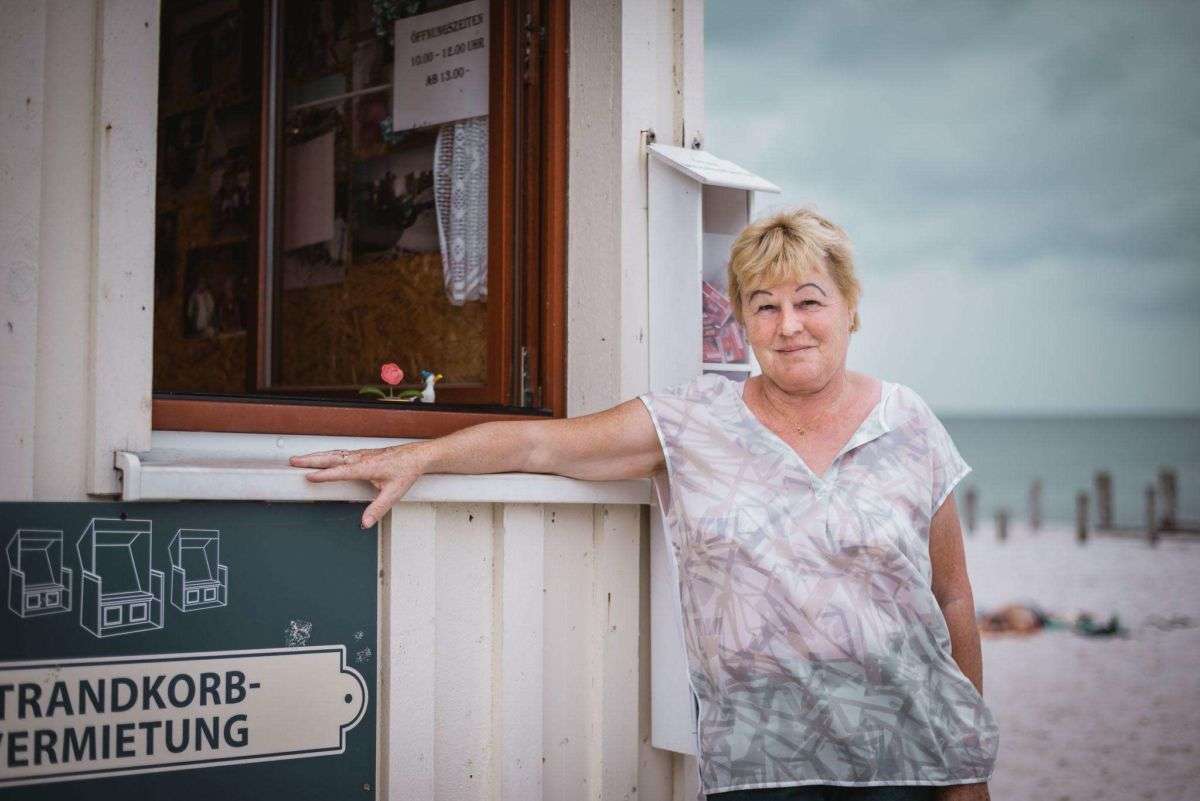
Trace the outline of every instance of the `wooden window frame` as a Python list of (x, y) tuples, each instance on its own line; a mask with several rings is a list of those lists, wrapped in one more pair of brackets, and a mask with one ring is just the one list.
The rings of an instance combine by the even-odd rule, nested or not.
[[(563, 0), (492, 0), (491, 39), (497, 52), (492, 62), (490, 108), (502, 110), (493, 116), (489, 154), (489, 264), (489, 298), (488, 321), (488, 386), (499, 386), (501, 403), (475, 409), (458, 403), (489, 402), (483, 391), (456, 390), (455, 406), (381, 408), (368, 402), (256, 397), (196, 397), (173, 393), (153, 393), (152, 429), (163, 430), (381, 437), (433, 437), (486, 421), (566, 416), (566, 341), (567, 121), (568, 3)], [(261, 351), (266, 327), (259, 324), (268, 288), (260, 279), (258, 312), (251, 336)], [(528, 352), (526, 367), (532, 392), (518, 399), (521, 350)], [(276, 127), (263, 114), (263, 141)], [(259, 236), (259, 264), (263, 262), (266, 237)], [(523, 269), (521, 286), (514, 285), (517, 264)], [(264, 48), (264, 84), (271, 50)], [(261, 203), (259, 225), (265, 225), (266, 205)]]

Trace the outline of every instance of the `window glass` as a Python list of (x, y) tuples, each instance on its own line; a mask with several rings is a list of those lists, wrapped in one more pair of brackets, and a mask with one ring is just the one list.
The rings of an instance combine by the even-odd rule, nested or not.
[[(419, 73), (438, 76), (441, 53), (426, 66), (418, 63), (428, 48), (414, 47), (410, 37), (397, 48), (389, 25), (380, 37), (369, 14), (346, 14), (344, 3), (324, 2), (289, 7), (283, 40), (285, 111), (280, 235), (273, 383), (278, 388), (310, 390), (351, 389), (377, 381), (381, 363), (396, 362), (415, 386), (422, 369), (443, 375), (442, 387), (486, 381), (487, 311), (487, 115), (430, 125), (393, 130), (393, 71), (397, 50)], [(415, 19), (442, 25), (441, 7), (479, 4), (424, 3)], [(404, 95), (395, 100), (398, 110), (406, 112)]]
[(253, 366), (253, 336), (258, 269), (256, 196), (258, 189), (261, 64), (257, 54), (261, 32), (260, 12), (250, 3), (226, 2), (166, 3), (163, 10), (159, 108), (154, 331), (154, 388), (181, 391), (240, 393), (248, 391), (248, 375)]
[[(357, 398), (359, 387), (380, 383), (380, 365), (394, 361), (405, 373), (400, 389), (422, 387), (421, 371), (439, 374), (441, 396), (486, 383), (491, 317), (488, 312), (488, 205), (487, 2), (283, 2), (274, 21), (259, 2), (166, 2), (164, 12), (156, 269), (155, 390), (228, 394), (270, 393)], [(278, 57), (263, 76), (262, 55), (275, 40)], [(394, 41), (397, 19), (405, 29), (399, 45)], [(405, 67), (395, 83), (397, 53)]]

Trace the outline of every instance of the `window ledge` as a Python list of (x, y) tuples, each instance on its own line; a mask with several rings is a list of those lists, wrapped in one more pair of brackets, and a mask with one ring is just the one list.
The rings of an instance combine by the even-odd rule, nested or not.
[[(150, 451), (144, 453), (116, 452), (115, 465), (122, 474), (122, 500), (130, 501), (195, 500), (344, 501), (368, 501), (376, 497), (374, 488), (363, 482), (310, 483), (303, 477), (307, 471), (286, 465), (288, 456), (323, 450), (379, 447), (413, 440), (363, 438), (154, 431)], [(421, 476), (400, 502), (446, 502), (650, 504), (650, 483), (647, 479), (596, 482), (549, 475), (512, 473), (508, 474), (462, 475), (433, 474)]]

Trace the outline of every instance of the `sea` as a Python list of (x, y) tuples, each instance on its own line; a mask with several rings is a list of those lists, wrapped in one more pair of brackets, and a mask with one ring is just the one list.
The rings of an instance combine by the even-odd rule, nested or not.
[(1200, 416), (968, 416), (938, 414), (965, 460), (973, 469), (955, 489), (960, 513), (965, 514), (965, 491), (970, 485), (976, 488), (979, 522), (991, 522), (1000, 508), (1007, 509), (1013, 523), (1028, 522), (1030, 484), (1037, 478), (1042, 480), (1042, 519), (1047, 523), (1074, 523), (1077, 493), (1088, 492), (1090, 526), (1097, 524), (1094, 479), (1096, 472), (1107, 471), (1112, 477), (1114, 522), (1120, 527), (1144, 527), (1146, 486), (1155, 484), (1160, 467), (1173, 468), (1177, 476), (1177, 518), (1194, 526), (1200, 525)]

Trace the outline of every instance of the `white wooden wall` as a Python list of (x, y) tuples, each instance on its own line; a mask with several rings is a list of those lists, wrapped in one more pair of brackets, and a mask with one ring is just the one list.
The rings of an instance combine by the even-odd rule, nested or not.
[(568, 207), (568, 372), (567, 405), (570, 416), (600, 411), (647, 390), (650, 369), (648, 334), (649, 228), (647, 214), (647, 133), (653, 130), (656, 142), (690, 147), (694, 140), (703, 141), (703, 0), (572, 0), (570, 10)]
[(0, 496), (26, 500), (33, 497), (32, 469), (11, 469), (16, 465), (33, 465), (34, 443), (37, 308), (41, 202), (41, 178), (44, 100), (45, 36), (46, 14), (42, 5), (5, 0), (0, 5), (5, 24), (0, 29), (0, 151), (0, 239), (4, 246), (0, 261), (0, 380), (5, 388), (3, 410), (0, 416), (0, 464)]
[(159, 6), (158, 0), (114, 0), (110, 2), (4, 0), (0, 8), (0, 194), (0, 436), (0, 497), (7, 499), (69, 500), (118, 492), (114, 451), (149, 449)]
[[(568, 279), (567, 413), (573, 416), (599, 411), (650, 389), (651, 367), (649, 289), (651, 279), (648, 254), (653, 246), (648, 217), (648, 131), (653, 131), (657, 142), (688, 147), (704, 139), (703, 19), (704, 0), (572, 0), (569, 72)], [(693, 800), (697, 791), (695, 758), (656, 749), (644, 738), (638, 755), (642, 778), (640, 798)], [(645, 570), (642, 623), (641, 686), (650, 686), (649, 570)], [(642, 560), (649, 565), (649, 542)]]
[(644, 633), (649, 584), (646, 575), (646, 515), (640, 506), (400, 503), (385, 523), (386, 682), (388, 755), (384, 778), (388, 798), (486, 800), (671, 799), (671, 770), (641, 771), (639, 746), (649, 735)]
[[(0, 96), (0, 240), (0, 499), (79, 500), (117, 493), (116, 450), (144, 451), (149, 448), (158, 0), (0, 0), (3, 90)], [(397, 739), (388, 770), (410, 782), (423, 780), (442, 794), (520, 796), (536, 777), (548, 798), (691, 798), (695, 763), (649, 747), (649, 571), (627, 572), (629, 555), (648, 565), (648, 541), (630, 536), (631, 507), (508, 507), (502, 510), (413, 505), (397, 515), (432, 515), (433, 527), (402, 527), (400, 561), (387, 578), (412, 605), (388, 608), (396, 623), (393, 654), (411, 701), (389, 723)], [(574, 416), (607, 407), (648, 388), (645, 130), (654, 129), (659, 140), (688, 146), (703, 131), (703, 0), (571, 0), (568, 331), (568, 412)], [(540, 607), (513, 571), (537, 563), (528, 532), (542, 519), (542, 598)], [(540, 778), (528, 768), (530, 717), (542, 720)], [(454, 555), (480, 560), (474, 572)], [(534, 650), (531, 632), (539, 630), (544, 648)], [(487, 697), (486, 723), (475, 701)]]

